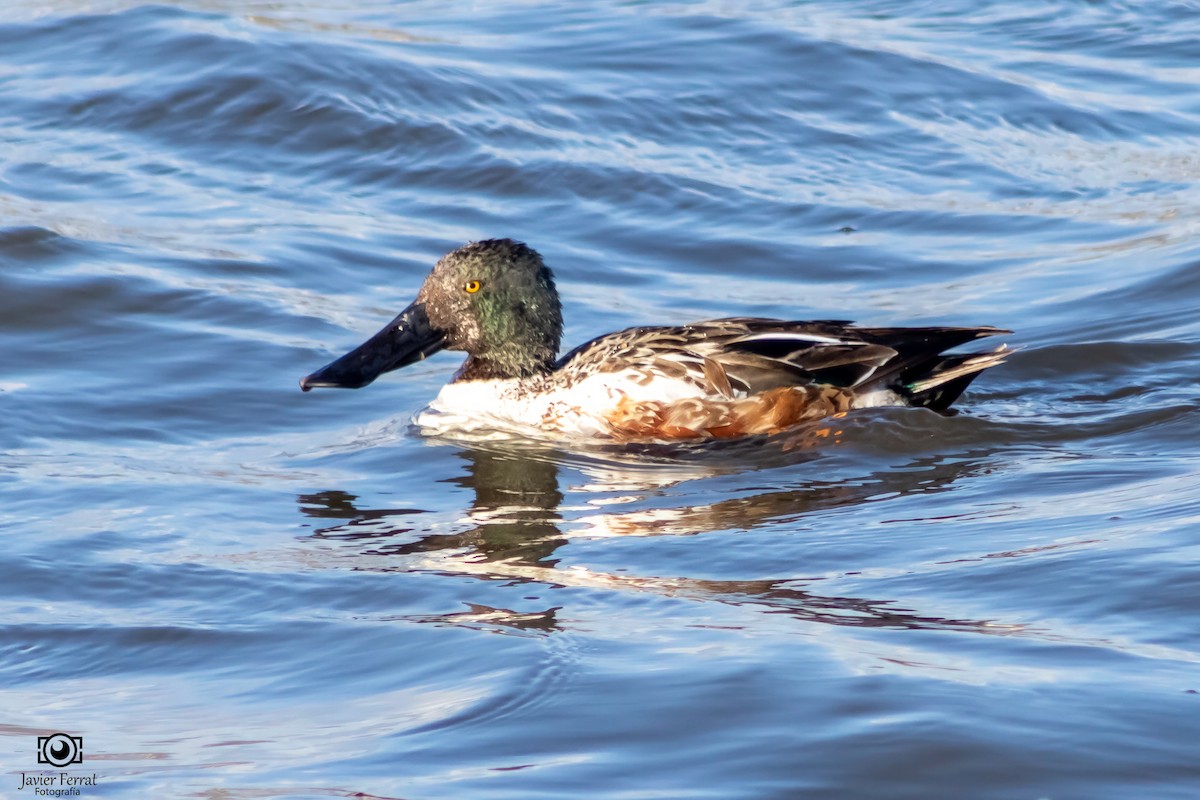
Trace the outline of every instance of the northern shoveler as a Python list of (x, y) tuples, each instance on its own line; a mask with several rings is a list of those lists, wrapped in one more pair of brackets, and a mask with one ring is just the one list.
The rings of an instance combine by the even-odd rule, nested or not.
[(364, 344), (301, 380), (300, 388), (366, 386), (382, 373), (417, 362), (442, 349), (465, 351), (466, 361), (417, 423), (456, 428), (512, 428), (620, 439), (701, 439), (775, 433), (799, 423), (841, 414), (851, 409), (888, 405), (920, 406), (943, 413), (981, 371), (1003, 362), (1007, 349), (943, 356), (944, 351), (977, 338), (1011, 332), (993, 327), (869, 328), (831, 320), (805, 322), (739, 317), (668, 326), (636, 327), (598, 337), (556, 359), (562, 331), (561, 306), (552, 273), (535, 250), (508, 238), (471, 243), (439, 259), (412, 304)]

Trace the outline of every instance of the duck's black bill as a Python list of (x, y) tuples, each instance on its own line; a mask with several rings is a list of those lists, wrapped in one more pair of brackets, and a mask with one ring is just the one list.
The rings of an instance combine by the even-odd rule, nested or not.
[(443, 332), (431, 326), (422, 304), (414, 302), (379, 332), (357, 348), (300, 380), (300, 388), (306, 392), (314, 388), (360, 388), (369, 384), (382, 374), (419, 361), (445, 347)]

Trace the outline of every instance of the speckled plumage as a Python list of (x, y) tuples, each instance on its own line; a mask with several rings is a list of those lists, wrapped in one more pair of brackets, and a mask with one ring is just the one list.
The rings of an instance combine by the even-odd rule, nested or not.
[(916, 405), (943, 412), (981, 371), (1004, 361), (1006, 348), (966, 355), (943, 355), (944, 351), (975, 339), (1008, 332), (992, 327), (869, 328), (842, 321), (808, 322), (739, 317), (674, 326), (638, 327), (601, 336), (554, 360), (562, 330), (561, 308), (551, 273), (534, 250), (512, 240), (488, 240), (453, 251), (438, 262), (412, 306), (366, 344), (302, 381), (302, 386), (363, 386), (377, 375), (442, 348), (464, 350), (468, 360), (417, 422), (431, 428), (509, 428), (620, 439), (688, 439), (723, 438), (775, 432), (812, 420), (876, 405)]

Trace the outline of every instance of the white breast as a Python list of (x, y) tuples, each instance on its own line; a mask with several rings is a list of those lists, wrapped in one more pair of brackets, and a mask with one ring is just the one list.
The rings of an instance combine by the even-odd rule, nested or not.
[(445, 385), (435, 400), (415, 418), (416, 425), (433, 432), (500, 430), (530, 435), (558, 433), (589, 436), (605, 435), (608, 431), (604, 417), (622, 400), (672, 402), (689, 397), (704, 397), (703, 391), (692, 383), (666, 378), (645, 379), (644, 373), (630, 371), (593, 374), (568, 386), (561, 385), (543, 378), (456, 382)]

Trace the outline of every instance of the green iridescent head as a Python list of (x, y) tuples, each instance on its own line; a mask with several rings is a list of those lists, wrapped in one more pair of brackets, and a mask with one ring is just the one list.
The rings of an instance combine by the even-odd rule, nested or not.
[(561, 305), (551, 272), (535, 250), (508, 238), (473, 242), (446, 255), (434, 266), (413, 303), (366, 343), (302, 380), (301, 388), (328, 387), (357, 388), (368, 384), (381, 374), (420, 360), (441, 349), (464, 351), (469, 355), (456, 380), (473, 380), (527, 377), (552, 371), (562, 332)]
[(459, 379), (527, 376), (550, 370), (558, 351), (562, 330), (561, 305), (551, 272), (535, 250), (508, 238), (471, 243), (448, 254), (438, 261), (418, 294), (417, 302), (423, 304), (431, 326), (444, 332), (446, 349), (466, 351), (470, 356)]

